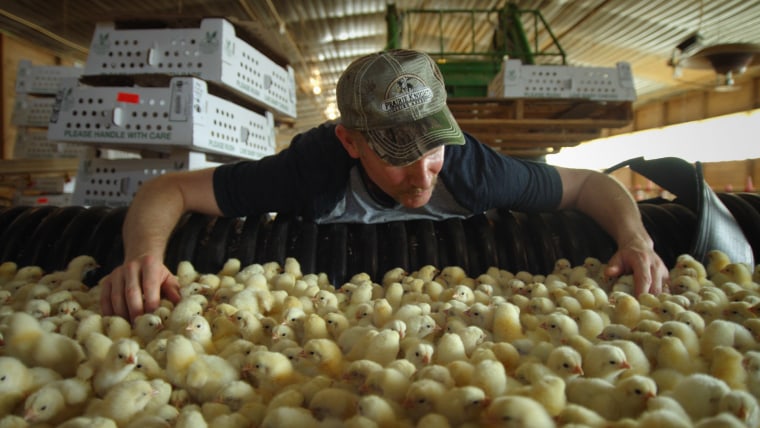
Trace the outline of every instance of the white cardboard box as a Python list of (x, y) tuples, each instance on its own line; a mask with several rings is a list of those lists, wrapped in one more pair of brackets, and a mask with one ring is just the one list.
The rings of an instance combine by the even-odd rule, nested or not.
[(234, 158), (258, 159), (274, 153), (276, 146), (274, 120), (271, 111), (260, 114), (220, 97), (209, 93), (209, 82), (193, 77), (170, 77), (167, 86), (149, 87), (128, 86), (106, 87), (82, 86), (62, 89), (56, 98), (48, 129), (49, 140), (88, 143), (104, 148), (140, 148), (148, 150), (169, 152), (177, 148), (224, 155)]
[(93, 155), (94, 151), (92, 147), (80, 144), (52, 141), (47, 138), (49, 132), (45, 129), (27, 128), (21, 127), (17, 129), (16, 142), (14, 148), (14, 158), (19, 159), (40, 159), (63, 158), (82, 158)]
[(62, 193), (60, 194), (25, 195), (18, 195), (14, 200), (14, 204), (18, 206), (43, 206), (47, 205), (58, 206), (68, 206), (72, 205), (72, 193)]
[(85, 75), (132, 74), (150, 74), (154, 73), (193, 76), (224, 85), (265, 108), (273, 110), (279, 115), (296, 118), (296, 88), (294, 71), (291, 66), (278, 64), (236, 35), (236, 27), (228, 20), (221, 18), (206, 18), (201, 20), (199, 26), (190, 28), (128, 28), (128, 24), (117, 27), (115, 22), (103, 22), (97, 24), (92, 40), (85, 67)]
[(62, 83), (71, 80), (77, 80), (82, 74), (84, 70), (82, 67), (66, 66), (40, 65), (33, 65), (31, 61), (27, 60), (20, 60), (18, 64), (15, 89), (17, 94), (55, 95)]
[(173, 171), (202, 169), (208, 167), (217, 166), (221, 163), (209, 160), (206, 154), (195, 152), (175, 152), (169, 158), (127, 159), (84, 159), (80, 163), (76, 178), (76, 184), (72, 200), (73, 205), (92, 206), (107, 206), (116, 207), (128, 205), (141, 185), (146, 181), (157, 176)]
[(23, 94), (18, 94), (15, 99), (13, 112), (11, 120), (12, 124), (17, 126), (40, 127), (47, 127), (52, 113), (56, 98), (48, 96), (34, 96)]
[(635, 101), (636, 96), (631, 68), (628, 62), (618, 62), (614, 68), (568, 66), (560, 65), (524, 65), (517, 59), (506, 59), (503, 64), (502, 69), (492, 81), (488, 89), (488, 95), (492, 97), (523, 98), (549, 98), (584, 99), (602, 101)]

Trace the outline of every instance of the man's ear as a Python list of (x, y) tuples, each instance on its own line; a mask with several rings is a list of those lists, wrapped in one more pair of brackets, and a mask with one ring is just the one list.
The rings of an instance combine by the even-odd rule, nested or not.
[(341, 142), (344, 148), (348, 153), (350, 157), (357, 159), (359, 158), (359, 150), (357, 145), (358, 143), (354, 137), (354, 133), (350, 131), (344, 126), (341, 124), (337, 124), (335, 130), (336, 136)]

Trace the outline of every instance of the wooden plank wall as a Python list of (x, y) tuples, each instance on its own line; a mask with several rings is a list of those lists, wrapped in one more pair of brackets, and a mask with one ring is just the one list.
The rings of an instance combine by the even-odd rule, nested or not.
[(63, 58), (50, 51), (0, 32), (0, 57), (2, 61), (2, 68), (0, 72), (2, 83), (0, 87), (0, 97), (1, 101), (0, 108), (2, 119), (0, 126), (2, 130), (2, 150), (0, 154), (0, 159), (12, 159), (16, 133), (16, 128), (11, 123), (15, 99), (15, 84), (19, 61), (23, 59), (29, 60), (35, 65), (74, 65), (74, 60)]
[[(736, 81), (739, 89), (729, 92), (720, 92), (708, 90), (700, 90), (687, 92), (664, 99), (634, 106), (634, 120), (630, 126), (609, 131), (609, 135), (617, 135), (630, 132), (655, 128), (745, 111), (760, 108), (760, 75)], [(747, 159), (735, 161), (703, 163), (704, 180), (716, 191), (744, 191), (748, 184), (760, 187), (760, 159)], [(634, 192), (644, 193), (645, 198), (661, 191), (645, 178), (627, 169), (616, 171), (613, 175)]]

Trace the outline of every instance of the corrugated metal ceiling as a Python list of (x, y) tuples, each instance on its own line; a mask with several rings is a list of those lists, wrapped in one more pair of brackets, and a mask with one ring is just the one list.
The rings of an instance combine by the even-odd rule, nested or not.
[[(332, 0), (120, 0), (27, 0), (3, 2), (0, 6), (0, 27), (11, 34), (81, 59), (85, 58), (96, 21), (127, 17), (186, 16), (227, 16), (245, 23), (295, 67), (298, 86), (298, 118), (294, 127), (281, 133), (288, 135), (323, 121), (325, 107), (334, 100), (334, 87), (339, 75), (349, 62), (361, 55), (383, 49), (387, 42), (386, 20), (387, 4), (385, 0), (346, 1)], [(715, 76), (709, 71), (685, 70), (681, 79), (674, 79), (673, 69), (666, 64), (677, 44), (698, 29), (705, 44), (736, 42), (760, 43), (760, 2), (741, 0), (629, 0), (520, 0), (515, 2), (520, 9), (539, 10), (567, 53), (567, 61), (569, 65), (613, 67), (617, 61), (628, 61), (632, 64), (639, 101), (697, 87), (691, 80), (708, 86)], [(409, 15), (403, 21), (403, 46), (433, 52), (438, 51), (443, 43), (447, 51), (489, 47), (498, 22), (492, 15), (478, 14), (473, 23), (468, 13), (440, 15), (435, 14)], [(398, 0), (395, 5), (400, 12), (415, 9), (494, 9), (506, 6), (506, 0)], [(533, 37), (532, 42), (544, 47), (550, 42), (544, 30)], [(316, 95), (311, 90), (313, 81), (319, 82), (323, 93)]]

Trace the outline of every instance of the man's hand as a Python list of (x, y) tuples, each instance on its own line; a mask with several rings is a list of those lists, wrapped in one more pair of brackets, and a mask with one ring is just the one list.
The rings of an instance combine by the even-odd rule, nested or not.
[(653, 294), (660, 294), (669, 282), (669, 272), (663, 261), (655, 252), (652, 245), (643, 239), (635, 239), (623, 245), (620, 245), (617, 251), (610, 259), (605, 270), (605, 275), (609, 277), (615, 277), (632, 272), (634, 281), (634, 292), (636, 296), (645, 292)]
[(146, 255), (136, 259), (128, 261), (114, 270), (100, 281), (101, 288), (100, 303), (103, 316), (116, 315), (134, 321), (140, 314), (152, 312), (159, 307), (161, 295), (176, 304), (180, 299), (178, 280), (160, 260), (150, 255)]

